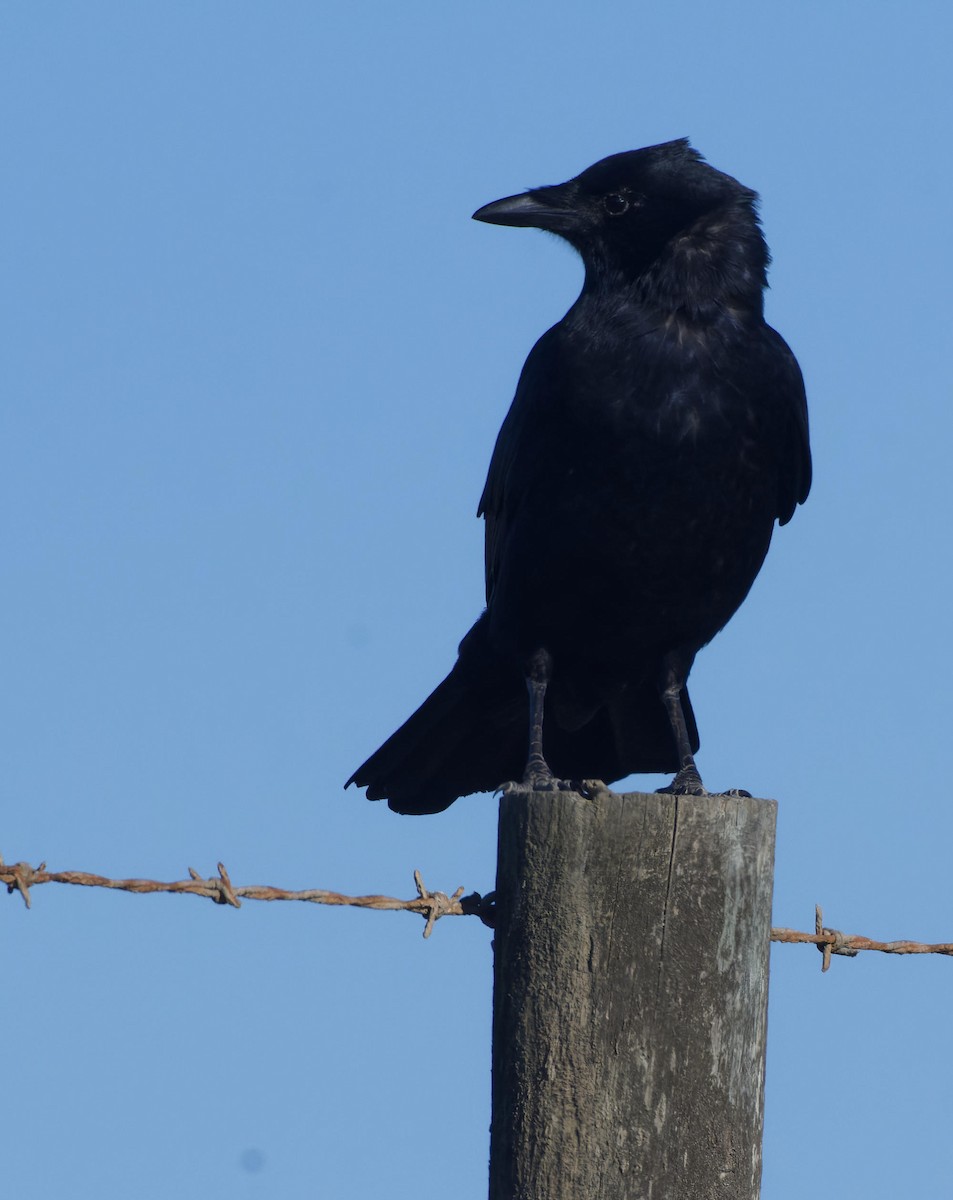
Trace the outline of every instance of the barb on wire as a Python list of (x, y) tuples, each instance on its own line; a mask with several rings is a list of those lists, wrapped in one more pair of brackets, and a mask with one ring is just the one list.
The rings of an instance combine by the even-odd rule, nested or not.
[[(6, 865), (0, 857), (0, 884), (5, 885), (8, 893), (18, 892), (29, 909), (31, 905), (30, 888), (47, 882), (113, 889), (136, 893), (184, 893), (208, 898), (218, 904), (239, 908), (243, 899), (262, 901), (297, 901), (336, 906), (352, 906), (384, 911), (406, 911), (420, 914), (425, 920), (424, 938), (429, 938), (438, 919), (451, 915), (476, 916), (491, 928), (495, 926), (495, 893), (463, 895), (462, 885), (452, 895), (427, 889), (418, 870), (413, 871), (417, 896), (407, 901), (381, 895), (349, 896), (322, 889), (290, 890), (269, 886), (234, 886), (224, 865), (218, 862), (218, 877), (204, 878), (190, 866), (188, 880), (165, 882), (143, 879), (114, 879), (79, 871), (47, 872), (45, 861), (35, 868), (24, 862)], [(822, 971), (828, 971), (833, 954), (854, 957), (861, 951), (878, 951), (890, 954), (935, 954), (953, 956), (953, 943), (927, 944), (910, 941), (884, 942), (858, 935), (848, 935), (824, 926), (822, 908), (816, 905), (814, 934), (786, 928), (772, 928), (771, 941), (786, 943), (812, 943), (822, 954)]]
[(787, 943), (814, 943), (822, 954), (822, 972), (828, 971), (833, 953), (854, 958), (860, 951), (869, 950), (892, 954), (936, 954), (953, 956), (953, 943), (928, 944), (904, 940), (888, 942), (879, 941), (860, 935), (846, 935), (838, 930), (823, 926), (823, 910), (818, 904), (815, 908), (815, 932), (811, 934), (785, 928), (774, 928), (771, 932), (771, 941)]
[(352, 906), (380, 910), (418, 912), (426, 921), (424, 937), (429, 937), (437, 920), (446, 915), (485, 915), (485, 901), (477, 893), (464, 898), (461, 886), (450, 896), (440, 891), (430, 891), (424, 884), (419, 871), (413, 872), (418, 896), (408, 901), (380, 895), (350, 896), (322, 889), (290, 890), (268, 886), (234, 886), (224, 865), (218, 862), (218, 877), (205, 878), (192, 868), (188, 868), (190, 879), (170, 882), (141, 879), (115, 879), (80, 871), (48, 872), (44, 862), (35, 868), (25, 862), (6, 865), (0, 857), (0, 884), (5, 884), (8, 893), (18, 892), (29, 909), (31, 905), (30, 888), (47, 882), (105, 888), (137, 893), (182, 893), (208, 898), (219, 904), (240, 908), (242, 899), (265, 901), (299, 901), (336, 906)]

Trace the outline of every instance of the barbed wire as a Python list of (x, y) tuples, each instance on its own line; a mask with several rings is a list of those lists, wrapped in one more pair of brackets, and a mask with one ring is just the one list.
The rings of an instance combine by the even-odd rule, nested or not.
[(262, 885), (234, 886), (223, 863), (218, 863), (218, 877), (204, 878), (190, 866), (189, 879), (169, 882), (137, 878), (113, 879), (87, 872), (77, 871), (49, 872), (45, 862), (35, 868), (25, 862), (6, 865), (0, 857), (0, 884), (6, 885), (8, 894), (19, 893), (27, 908), (31, 907), (30, 889), (41, 884), (54, 883), (119, 890), (137, 894), (162, 893), (188, 894), (210, 899), (240, 909), (242, 900), (273, 901), (296, 901), (335, 906), (352, 906), (377, 910), (406, 911), (418, 913), (426, 919), (424, 937), (430, 937), (436, 920), (445, 915), (479, 915), (484, 902), (482, 896), (463, 897), (463, 886), (451, 894), (428, 890), (418, 870), (413, 872), (418, 895), (409, 901), (381, 895), (350, 896), (323, 889), (292, 890)]
[[(445, 916), (477, 916), (491, 928), (494, 924), (494, 895), (475, 893), (465, 896), (461, 885), (451, 895), (425, 887), (419, 870), (413, 871), (417, 897), (407, 900), (381, 895), (350, 896), (323, 889), (292, 890), (260, 885), (234, 886), (224, 865), (218, 862), (218, 877), (204, 878), (190, 866), (189, 879), (169, 882), (144, 879), (113, 879), (92, 873), (77, 871), (49, 872), (45, 862), (34, 868), (25, 862), (5, 864), (0, 856), (0, 884), (5, 885), (9, 894), (19, 893), (27, 908), (31, 907), (30, 889), (41, 884), (54, 883), (119, 890), (137, 894), (162, 893), (187, 894), (207, 898), (216, 903), (241, 908), (241, 900), (272, 901), (296, 901), (335, 906), (350, 906), (382, 911), (404, 911), (417, 913), (425, 919), (424, 937), (429, 938), (437, 920)], [(847, 935), (823, 925), (823, 910), (819, 905), (815, 907), (815, 932), (807, 933), (787, 928), (772, 928), (770, 937), (773, 942), (814, 944), (823, 955), (822, 972), (829, 970), (832, 954), (855, 958), (860, 951), (877, 951), (889, 954), (935, 954), (953, 956), (953, 943), (926, 944), (907, 940), (886, 942), (859, 935)]]
[(823, 955), (822, 972), (828, 971), (832, 954), (854, 957), (861, 951), (877, 951), (889, 954), (935, 954), (953, 956), (953, 943), (940, 943), (930, 944), (904, 940), (887, 942), (875, 940), (861, 935), (845, 935), (840, 931), (823, 926), (823, 909), (818, 904), (815, 908), (815, 932), (811, 934), (785, 928), (774, 928), (771, 932), (771, 941), (786, 943), (814, 943)]

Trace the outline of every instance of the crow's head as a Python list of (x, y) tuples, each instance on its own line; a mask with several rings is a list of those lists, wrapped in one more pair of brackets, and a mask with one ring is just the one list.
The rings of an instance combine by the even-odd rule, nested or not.
[(649, 273), (675, 271), (685, 279), (698, 273), (691, 265), (722, 277), (733, 276), (742, 290), (763, 288), (767, 254), (756, 216), (756, 193), (708, 164), (685, 138), (604, 158), (564, 184), (538, 188), (490, 203), (473, 214), (476, 220), (497, 224), (540, 228), (561, 236), (579, 251), (589, 272), (602, 277), (607, 271), (633, 278)]

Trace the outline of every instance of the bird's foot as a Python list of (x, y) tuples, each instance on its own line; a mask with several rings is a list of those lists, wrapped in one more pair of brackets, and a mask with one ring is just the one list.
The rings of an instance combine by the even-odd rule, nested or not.
[(670, 785), (657, 789), (657, 793), (667, 794), (703, 796), (715, 795), (728, 798), (752, 798), (752, 794), (744, 789), (734, 788), (715, 793), (709, 793), (704, 787), (697, 769), (689, 768), (683, 768), (675, 777)]
[(671, 783), (664, 787), (657, 789), (657, 793), (664, 794), (702, 796), (709, 795), (703, 784), (699, 773), (693, 764), (680, 769)]
[(582, 784), (574, 781), (557, 779), (551, 772), (547, 775), (535, 774), (525, 775), (521, 781), (510, 781), (501, 785), (500, 790), (504, 796), (527, 794), (535, 792), (560, 791), (580, 791)]
[(507, 782), (501, 785), (501, 791), (504, 796), (529, 794), (535, 792), (560, 791), (571, 791), (586, 796), (599, 789), (605, 789), (605, 785), (595, 780), (576, 781), (557, 778), (544, 760), (533, 758), (527, 765), (522, 780)]

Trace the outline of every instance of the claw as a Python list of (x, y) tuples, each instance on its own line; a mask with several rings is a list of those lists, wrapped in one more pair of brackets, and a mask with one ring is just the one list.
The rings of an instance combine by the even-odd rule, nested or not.
[(549, 772), (545, 774), (528, 772), (521, 781), (510, 781), (502, 784), (500, 790), (504, 796), (530, 794), (534, 792), (565, 791), (582, 792), (583, 784), (573, 781), (558, 779)]
[(684, 767), (678, 772), (670, 785), (657, 789), (657, 793), (664, 794), (703, 796), (709, 795), (702, 782), (700, 775), (694, 765)]

